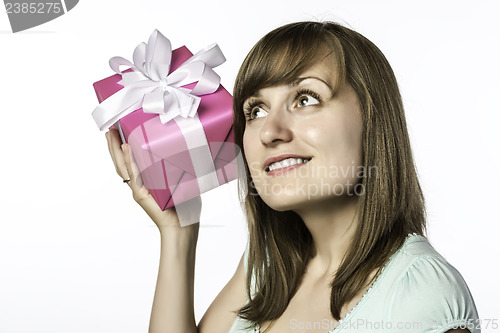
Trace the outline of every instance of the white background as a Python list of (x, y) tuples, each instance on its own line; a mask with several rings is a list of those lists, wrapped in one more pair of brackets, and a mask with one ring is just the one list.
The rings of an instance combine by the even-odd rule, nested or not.
[[(218, 42), (228, 61), (216, 70), (222, 77), (222, 84), (231, 91), (238, 68), (247, 52), (260, 37), (275, 27), (297, 20), (333, 20), (346, 24), (372, 40), (387, 56), (398, 78), (406, 107), (407, 120), (421, 183), (427, 200), (429, 239), (436, 249), (462, 273), (474, 297), (481, 319), (500, 319), (498, 278), (499, 234), (500, 109), (498, 105), (500, 69), (499, 4), (495, 1), (420, 1), (416, 2), (370, 1), (234, 1), (86, 0), (60, 18), (24, 32), (12, 34), (6, 14), (0, 12), (1, 179), (0, 208), (0, 332), (74, 333), (83, 332), (146, 332), (154, 293), (159, 255), (159, 232), (132, 198), (129, 189), (116, 174), (108, 153), (104, 133), (98, 131), (90, 113), (98, 103), (91, 83), (113, 74), (106, 62), (116, 54), (131, 60), (133, 48), (156, 28), (171, 40), (174, 48), (185, 44), (194, 52), (213, 42)], [(236, 193), (236, 183), (232, 182), (202, 197), (204, 207), (197, 254), (195, 297), (197, 321), (232, 275), (246, 245), (246, 230)]]

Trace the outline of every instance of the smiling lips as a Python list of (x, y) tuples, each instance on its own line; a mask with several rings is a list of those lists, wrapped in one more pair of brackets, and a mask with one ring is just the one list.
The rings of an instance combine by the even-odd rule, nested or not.
[(284, 154), (278, 156), (267, 159), (264, 164), (265, 165), (264, 169), (266, 172), (274, 174), (273, 170), (274, 171), (281, 170), (285, 171), (293, 168), (290, 167), (298, 167), (310, 161), (311, 158), (303, 156), (290, 154)]

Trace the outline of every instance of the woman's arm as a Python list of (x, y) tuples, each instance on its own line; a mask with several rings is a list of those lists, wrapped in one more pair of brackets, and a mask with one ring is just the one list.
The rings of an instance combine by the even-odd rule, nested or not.
[(160, 263), (156, 288), (151, 315), (149, 330), (150, 333), (159, 333), (180, 332), (193, 333), (198, 332), (194, 315), (194, 285), (195, 255), (199, 227), (190, 225), (185, 227), (175, 228), (173, 227), (160, 229), (161, 239), (161, 246)]
[(198, 228), (187, 226), (180, 229), (168, 228), (161, 230), (161, 250), (160, 265), (151, 318), (149, 332), (154, 333), (187, 332), (185, 333), (197, 332), (201, 333), (228, 332), (237, 316), (234, 312), (244, 305), (246, 301), (246, 287), (244, 268), (244, 254), (241, 258), (235, 273), (226, 285), (214, 300), (208, 309), (197, 327), (195, 322), (194, 311), (194, 276), (196, 243), (198, 235)]

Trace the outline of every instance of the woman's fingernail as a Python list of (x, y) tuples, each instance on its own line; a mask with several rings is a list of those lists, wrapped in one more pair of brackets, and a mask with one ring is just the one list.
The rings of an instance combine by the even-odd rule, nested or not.
[(125, 152), (125, 146), (124, 148), (125, 144), (122, 144), (121, 147), (123, 152)]

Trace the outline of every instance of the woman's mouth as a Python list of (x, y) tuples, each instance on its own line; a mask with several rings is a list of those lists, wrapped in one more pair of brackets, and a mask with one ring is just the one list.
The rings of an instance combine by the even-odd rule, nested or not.
[(265, 170), (268, 174), (269, 175), (274, 175), (284, 173), (288, 171), (302, 166), (309, 162), (312, 158), (287, 158), (281, 161), (275, 162), (266, 167)]

